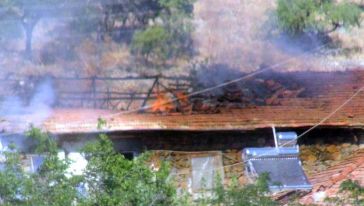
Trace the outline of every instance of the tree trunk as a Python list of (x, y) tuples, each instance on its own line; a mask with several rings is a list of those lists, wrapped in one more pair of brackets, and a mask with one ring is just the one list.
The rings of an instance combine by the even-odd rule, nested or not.
[(25, 34), (25, 55), (30, 61), (32, 58), (32, 41), (33, 31), (39, 19), (40, 18), (33, 19), (29, 19), (23, 18), (23, 19), (22, 23)]
[(27, 27), (26, 25), (25, 29), (26, 37), (25, 42), (26, 40), (25, 45), (25, 54), (28, 59), (32, 59), (32, 35), (34, 26), (31, 26)]

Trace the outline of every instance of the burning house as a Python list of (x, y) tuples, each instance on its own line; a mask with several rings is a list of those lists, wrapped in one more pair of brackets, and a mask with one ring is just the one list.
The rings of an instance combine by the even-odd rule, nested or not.
[[(276, 180), (285, 180), (283, 176), (276, 177), (277, 172), (268, 165), (281, 164), (282, 168), (291, 168), (286, 174), (292, 178), (282, 183), (287, 188), (310, 190), (313, 183), (313, 190), (317, 190), (318, 179), (313, 176), (306, 177), (301, 167), (298, 145), (313, 142), (318, 139), (325, 141), (335, 141), (340, 134), (346, 134), (343, 141), (349, 141), (359, 145), (363, 140), (362, 131), (364, 119), (363, 93), (357, 92), (363, 87), (364, 72), (358, 69), (344, 72), (298, 72), (282, 73), (276, 72), (250, 77), (243, 81), (230, 84), (220, 88), (215, 92), (209, 91), (197, 93), (197, 86), (183, 82), (166, 84), (151, 79), (152, 85), (146, 92), (143, 99), (137, 91), (129, 97), (127, 102), (115, 104), (127, 94), (116, 93), (107, 88), (105, 92), (95, 89), (95, 85), (101, 84), (102, 78), (95, 78), (84, 88), (91, 88), (91, 93), (79, 92), (66, 97), (67, 93), (58, 88), (54, 106), (48, 116), (39, 126), (57, 138), (66, 155), (71, 156), (81, 167), (85, 165), (85, 161), (77, 152), (85, 142), (94, 140), (99, 133), (107, 133), (115, 143), (115, 147), (129, 159), (144, 151), (153, 151), (152, 165), (158, 168), (159, 160), (169, 160), (173, 167), (172, 172), (181, 188), (185, 188), (192, 192), (199, 192), (202, 179), (206, 180), (206, 187), (212, 187), (215, 174), (220, 174), (225, 184), (229, 184), (232, 177), (237, 177), (241, 185), (249, 182), (254, 174), (269, 171)], [(2, 127), (2, 144), (6, 145), (10, 137), (16, 140), (16, 135), (10, 135), (19, 122), (30, 122), (29, 116), (16, 114), (3, 116)], [(284, 136), (275, 139), (271, 130), (272, 125)], [(73, 108), (65, 107), (71, 100), (82, 104)], [(295, 144), (284, 143), (286, 137)], [(307, 129), (315, 127), (314, 131), (306, 133)], [(330, 138), (326, 138), (325, 133), (333, 134)], [(331, 188), (331, 183), (318, 188), (327, 187)], [(194, 92), (189, 87), (196, 87)], [(139, 109), (134, 105), (142, 105)], [(100, 119), (105, 123), (100, 125)], [(80, 168), (74, 168), (76, 173)], [(15, 116), (15, 121), (10, 121)], [(340, 131), (337, 135), (334, 131)], [(299, 138), (293, 134), (297, 133)]]

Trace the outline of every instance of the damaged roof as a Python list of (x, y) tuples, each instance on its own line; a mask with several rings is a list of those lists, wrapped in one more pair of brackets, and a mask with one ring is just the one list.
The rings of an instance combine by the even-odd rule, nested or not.
[[(342, 161), (336, 165), (329, 168), (328, 169), (313, 175), (309, 177), (309, 181), (313, 186), (312, 191), (308, 194), (301, 198), (300, 202), (303, 204), (311, 204), (323, 201), (325, 197), (335, 197), (339, 191), (341, 183), (345, 181), (350, 179), (356, 181), (358, 181), (360, 185), (364, 185), (364, 149), (361, 149), (354, 154), (350, 157)], [(314, 196), (321, 193), (321, 199)]]
[[(109, 132), (116, 131), (151, 130), (173, 130), (200, 131), (223, 130), (252, 130), (274, 126), (279, 127), (309, 127), (316, 124), (326, 117), (355, 93), (360, 88), (364, 86), (364, 71), (357, 68), (357, 70), (342, 72), (303, 72), (289, 73), (285, 77), (304, 88), (303, 94), (296, 97), (278, 97), (279, 102), (274, 105), (251, 105), (240, 108), (236, 108), (224, 109), (217, 113), (194, 113), (190, 114), (174, 113), (159, 114), (153, 113), (118, 113), (114, 111), (87, 109), (55, 109), (51, 117), (46, 120), (43, 125), (45, 129), (52, 133), (89, 133), (101, 131), (97, 128), (98, 118), (103, 118), (108, 122), (101, 129)], [(362, 92), (338, 112), (321, 125), (328, 127), (334, 126), (347, 127), (364, 127), (364, 92)]]

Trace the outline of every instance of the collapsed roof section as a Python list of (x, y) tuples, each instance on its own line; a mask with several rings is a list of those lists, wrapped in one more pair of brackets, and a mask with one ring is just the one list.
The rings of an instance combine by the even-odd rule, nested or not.
[[(102, 117), (108, 122), (104, 130), (111, 131), (154, 130), (184, 130), (199, 131), (222, 130), (251, 130), (270, 127), (272, 125), (279, 127), (308, 127), (317, 123), (327, 116), (360, 88), (363, 81), (364, 72), (358, 72), (336, 73), (327, 73), (332, 78), (322, 79), (318, 79), (313, 73), (308, 90), (314, 93), (311, 97), (286, 98), (282, 97), (278, 105), (251, 106), (239, 109), (231, 109), (219, 113), (209, 114), (182, 114), (178, 113), (160, 114), (130, 114), (122, 112), (121, 114), (114, 114), (110, 111), (98, 110), (74, 109), (65, 109), (55, 110), (52, 116), (45, 122), (44, 127), (49, 131), (53, 133), (84, 133), (97, 132), (97, 118)], [(364, 126), (364, 93), (361, 93), (336, 114), (321, 125), (325, 126), (360, 127)]]
[[(190, 114), (174, 113), (130, 113), (126, 112), (116, 113), (114, 111), (87, 109), (55, 109), (51, 117), (47, 119), (43, 125), (45, 129), (52, 133), (60, 134), (75, 133), (91, 133), (101, 131), (97, 128), (98, 118), (103, 118), (108, 123), (101, 129), (108, 132), (143, 130), (172, 130), (195, 131), (234, 130), (253, 130), (263, 128), (267, 128), (274, 124), (277, 127), (287, 127), (292, 128), (313, 126), (327, 116), (355, 93), (360, 88), (364, 85), (364, 70), (353, 70), (355, 71), (318, 73), (319, 72), (290, 73), (284, 76), (290, 79), (283, 79), (282, 81), (292, 81), (304, 89), (298, 96), (285, 96), (284, 92), (280, 95), (274, 95), (274, 104), (254, 105), (249, 105), (238, 108), (226, 108), (216, 113), (194, 113)], [(364, 92), (360, 94), (333, 116), (321, 125), (328, 127), (332, 126), (347, 127), (364, 127)]]

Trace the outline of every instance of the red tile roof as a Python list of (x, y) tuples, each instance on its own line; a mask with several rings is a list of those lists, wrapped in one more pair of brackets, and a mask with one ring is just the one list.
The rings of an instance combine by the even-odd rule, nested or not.
[[(101, 110), (79, 109), (58, 109), (54, 110), (53, 115), (44, 123), (44, 127), (51, 132), (56, 133), (80, 133), (97, 132), (97, 118), (100, 117), (107, 119), (107, 125), (104, 129), (111, 131), (153, 130), (251, 130), (270, 127), (272, 125), (279, 127), (307, 127), (312, 126), (317, 123), (329, 114), (344, 102), (360, 88), (364, 86), (364, 71), (360, 70), (355, 71), (318, 73), (313, 72), (309, 73), (293, 73), (290, 77), (301, 83), (309, 94), (304, 97), (290, 98), (280, 98), (280, 105), (272, 106), (252, 106), (240, 109), (233, 109), (219, 113), (213, 114), (169, 114), (165, 115), (157, 114), (112, 114), (116, 112)], [(364, 91), (357, 96), (336, 114), (321, 125), (325, 126), (364, 127)]]
[(320, 192), (324, 192), (324, 195), (328, 197), (335, 197), (339, 191), (340, 185), (342, 182), (349, 179), (358, 181), (362, 185), (364, 185), (364, 150), (362, 149), (354, 154), (349, 158), (330, 168), (326, 170), (313, 175), (308, 179), (313, 186), (312, 192), (302, 198), (301, 199), (301, 203), (310, 204), (314, 203), (314, 195)]

